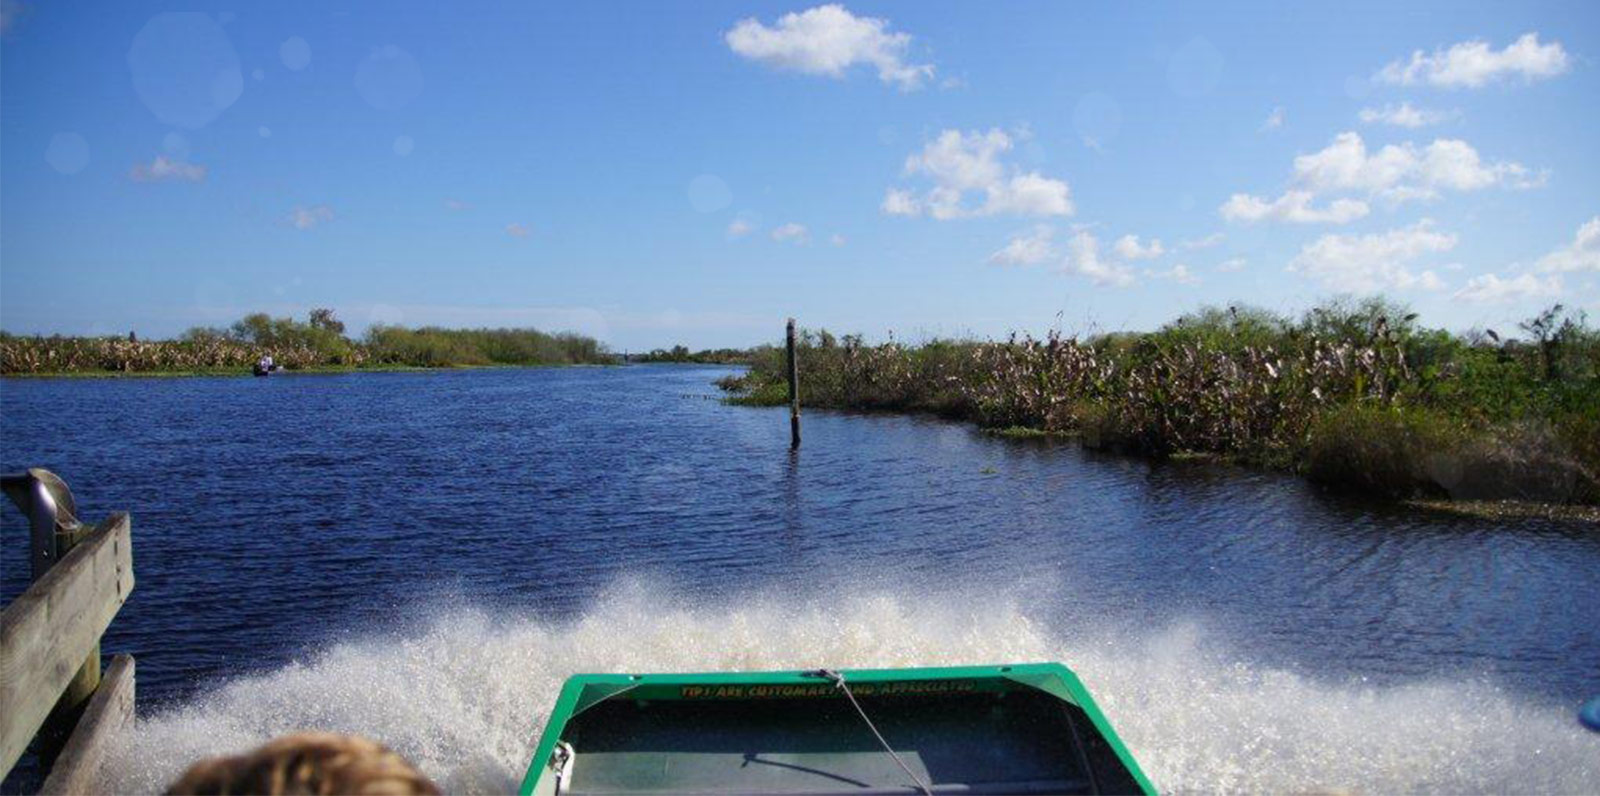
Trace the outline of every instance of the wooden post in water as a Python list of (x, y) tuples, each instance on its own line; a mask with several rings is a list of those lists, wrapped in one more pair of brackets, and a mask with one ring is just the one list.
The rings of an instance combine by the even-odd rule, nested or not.
[(801, 443), (799, 383), (796, 347), (796, 322), (792, 317), (787, 320), (786, 341), (788, 393), (791, 412), (791, 450), (798, 449)]

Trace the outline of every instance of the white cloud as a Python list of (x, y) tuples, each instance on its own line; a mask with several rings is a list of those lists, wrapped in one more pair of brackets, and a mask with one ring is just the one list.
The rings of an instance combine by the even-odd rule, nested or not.
[(997, 156), (1013, 147), (1011, 137), (996, 127), (985, 133), (964, 133), (954, 130), (945, 130), (933, 141), (926, 144), (921, 152), (909, 156), (905, 165), (905, 172), (926, 174), (941, 185), (953, 188), (960, 192), (985, 189), (1002, 181), (1006, 169)]
[(1218, 209), (1224, 220), (1248, 222), (1274, 220), (1302, 223), (1345, 223), (1366, 216), (1370, 209), (1365, 201), (1347, 198), (1334, 199), (1324, 208), (1312, 207), (1319, 194), (1358, 193), (1396, 203), (1438, 197), (1443, 190), (1474, 191), (1493, 186), (1522, 189), (1540, 186), (1548, 179), (1548, 172), (1535, 173), (1515, 161), (1485, 163), (1476, 150), (1464, 140), (1441, 138), (1421, 147), (1409, 142), (1387, 145), (1371, 153), (1359, 133), (1349, 131), (1338, 134), (1326, 148), (1294, 158), (1291, 188), (1275, 201), (1248, 194), (1235, 194)]
[(1573, 242), (1550, 253), (1539, 260), (1537, 264), (1538, 270), (1546, 272), (1600, 271), (1600, 216), (1596, 216), (1581, 226), (1575, 236)]
[(181, 159), (158, 154), (150, 164), (137, 164), (130, 170), (129, 177), (136, 182), (202, 182), (207, 178), (208, 167), (187, 162)]
[(1537, 33), (1527, 33), (1502, 50), (1496, 51), (1486, 41), (1474, 40), (1455, 44), (1446, 49), (1436, 49), (1431, 55), (1416, 49), (1408, 60), (1397, 60), (1383, 67), (1375, 76), (1381, 82), (1403, 85), (1427, 84), (1447, 88), (1477, 88), (1492, 82), (1518, 76), (1527, 82), (1553, 77), (1568, 70), (1571, 59), (1559, 42), (1541, 44)]
[(1001, 249), (993, 253), (989, 258), (990, 263), (1001, 265), (1034, 265), (1057, 256), (1053, 242), (1054, 228), (1048, 225), (1040, 224), (1029, 231), (1016, 235)]
[(1009, 214), (1024, 216), (1070, 216), (1074, 211), (1069, 188), (1065, 181), (1044, 177), (1035, 172), (1013, 176), (1005, 184), (987, 189), (988, 199), (980, 211), (982, 215)]
[(1524, 300), (1560, 297), (1562, 290), (1561, 278), (1554, 275), (1542, 278), (1526, 273), (1514, 278), (1501, 279), (1498, 275), (1490, 273), (1470, 278), (1464, 287), (1453, 294), (1454, 298), (1474, 303), (1506, 303)]
[(829, 242), (832, 246), (839, 247), (846, 245), (847, 239), (844, 235), (835, 233), (829, 237)]
[(1361, 122), (1368, 124), (1383, 124), (1414, 129), (1442, 123), (1459, 117), (1460, 111), (1446, 111), (1414, 107), (1406, 100), (1397, 105), (1389, 104), (1381, 108), (1363, 108), (1358, 115)]
[(532, 231), (530, 227), (521, 223), (513, 222), (507, 224), (504, 229), (507, 234), (513, 237), (521, 239), (530, 236)]
[(920, 208), (916, 199), (910, 191), (891, 188), (887, 192), (881, 207), (882, 211), (889, 215), (914, 216), (920, 214)]
[(1281, 128), (1285, 121), (1285, 109), (1281, 106), (1277, 106), (1271, 111), (1266, 119), (1261, 126), (1261, 131), (1273, 131)]
[(808, 229), (803, 225), (792, 221), (781, 225), (772, 230), (771, 237), (774, 241), (783, 242), (791, 242), (797, 245), (805, 244), (809, 238)]
[(909, 34), (888, 32), (888, 20), (855, 16), (841, 5), (829, 4), (802, 11), (785, 14), (770, 28), (754, 18), (741, 19), (724, 37), (728, 46), (739, 55), (777, 68), (841, 78), (851, 66), (865, 64), (877, 68), (879, 79), (907, 91), (918, 88), (935, 73), (932, 64), (913, 64), (906, 61), (912, 38)]
[[(904, 169), (906, 174), (927, 176), (934, 184), (920, 198), (910, 190), (890, 188), (881, 207), (889, 215), (917, 215), (925, 213), (938, 220), (977, 216), (1007, 215), (1030, 216), (1070, 216), (1074, 211), (1068, 184), (1064, 181), (1043, 176), (1035, 172), (1024, 173), (1002, 162), (1000, 156), (1014, 146), (1012, 137), (996, 127), (986, 132), (947, 130), (908, 157)], [(982, 201), (976, 204), (966, 201), (969, 194), (982, 195)]]
[(1269, 201), (1249, 194), (1235, 194), (1218, 209), (1222, 219), (1232, 222), (1252, 223), (1267, 220), (1295, 223), (1322, 223), (1343, 224), (1366, 216), (1370, 211), (1366, 202), (1345, 198), (1335, 199), (1323, 208), (1312, 207), (1314, 196), (1310, 191), (1290, 190), (1276, 200)]
[(1135, 280), (1132, 270), (1124, 265), (1103, 260), (1099, 257), (1098, 242), (1088, 230), (1080, 230), (1067, 242), (1067, 256), (1061, 267), (1064, 272), (1083, 276), (1091, 280), (1094, 284), (1103, 286), (1126, 287), (1131, 286)]
[(1198, 285), (1202, 280), (1190, 270), (1187, 265), (1179, 263), (1175, 265), (1172, 269), (1161, 272), (1156, 272), (1152, 275), (1157, 277), (1171, 280), (1183, 285)]
[(1437, 290), (1445, 286), (1431, 269), (1414, 274), (1406, 266), (1423, 255), (1451, 250), (1457, 242), (1456, 236), (1435, 230), (1431, 220), (1423, 219), (1415, 224), (1381, 233), (1357, 236), (1327, 234), (1303, 247), (1287, 269), (1315, 279), (1328, 288), (1342, 292), (1367, 293), (1390, 289), (1413, 289)]
[(726, 234), (728, 238), (733, 239), (744, 237), (755, 230), (755, 225), (751, 222), (743, 218), (735, 218), (728, 226), (726, 230)]
[(1237, 272), (1242, 270), (1247, 266), (1247, 261), (1242, 258), (1231, 258), (1218, 264), (1216, 267), (1217, 272), (1226, 273)]
[(1294, 179), (1297, 184), (1315, 191), (1362, 191), (1396, 201), (1435, 197), (1441, 189), (1472, 191), (1496, 185), (1524, 189), (1542, 184), (1544, 176), (1531, 174), (1522, 164), (1510, 162), (1484, 164), (1476, 150), (1464, 141), (1456, 139), (1437, 139), (1421, 149), (1409, 142), (1385, 146), (1370, 155), (1360, 135), (1354, 131), (1338, 134), (1329, 146), (1317, 152), (1296, 157), (1294, 161)]
[(1183, 240), (1179, 241), (1179, 248), (1185, 250), (1193, 250), (1210, 248), (1221, 244), (1225, 239), (1225, 234), (1222, 232), (1217, 232), (1202, 238)]
[(298, 229), (305, 230), (313, 228), (334, 219), (334, 213), (331, 208), (326, 205), (317, 205), (313, 206), (296, 206), (291, 212), (287, 218), (288, 223)]
[(1159, 239), (1153, 239), (1147, 244), (1142, 246), (1137, 235), (1128, 234), (1121, 237), (1113, 245), (1114, 252), (1120, 257), (1126, 260), (1152, 259), (1157, 258), (1164, 254), (1165, 250)]
[(1565, 290), (1561, 272), (1600, 271), (1600, 216), (1596, 216), (1580, 226), (1571, 242), (1556, 249), (1538, 260), (1532, 269), (1540, 273), (1532, 273), (1522, 266), (1520, 275), (1503, 277), (1495, 273), (1488, 273), (1472, 277), (1453, 297), (1460, 300), (1474, 303), (1501, 304), (1560, 298)]

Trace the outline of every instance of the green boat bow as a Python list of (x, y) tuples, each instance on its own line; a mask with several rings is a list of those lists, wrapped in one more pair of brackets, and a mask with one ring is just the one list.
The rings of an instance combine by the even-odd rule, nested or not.
[(859, 794), (931, 792), (936, 794), (1155, 793), (1155, 789), (1074, 673), (1059, 663), (988, 666), (830, 671), (680, 674), (593, 674), (570, 677), (557, 699), (521, 787), (523, 796), (567, 794)]

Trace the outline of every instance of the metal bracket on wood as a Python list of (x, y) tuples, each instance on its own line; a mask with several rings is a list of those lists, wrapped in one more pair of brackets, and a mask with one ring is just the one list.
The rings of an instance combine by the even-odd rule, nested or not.
[(82, 524), (77, 520), (75, 501), (68, 485), (51, 471), (40, 468), (32, 468), (24, 473), (0, 477), (0, 485), (7, 496), (30, 519), (30, 558), (32, 579), (37, 580), (56, 563), (64, 552), (60, 537), (65, 536), (74, 544), (82, 530)]

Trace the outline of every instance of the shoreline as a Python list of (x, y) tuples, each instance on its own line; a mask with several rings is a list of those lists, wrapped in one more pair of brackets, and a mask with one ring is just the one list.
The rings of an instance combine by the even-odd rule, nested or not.
[(969, 338), (866, 344), (860, 336), (805, 330), (783, 350), (764, 348), (749, 371), (716, 382), (739, 405), (785, 405), (791, 400), (792, 361), (799, 362), (802, 407), (932, 414), (965, 421), (1006, 437), (1066, 436), (1086, 447), (1153, 460), (1212, 460), (1299, 475), (1311, 483), (1394, 502), (1413, 500), (1483, 501), (1600, 507), (1600, 330), (1557, 304), (1520, 326), (1532, 336), (1527, 340), (1422, 328), (1406, 310), (1375, 296), (1362, 301), (1334, 300), (1294, 318), (1248, 307), (1204, 307), (1149, 332), (1116, 332), (1082, 339), (1053, 330), (1040, 339), (1022, 333), (1000, 341)]
[[(1403, 506), (1414, 510), (1481, 519), (1544, 519), (1600, 526), (1600, 505), (1511, 498), (1428, 496), (1397, 497), (1380, 493), (1363, 492), (1349, 484), (1319, 481), (1311, 477), (1292, 461), (1277, 462), (1224, 453), (1180, 449), (1158, 456), (1114, 445), (1091, 444), (1083, 430), (1048, 430), (1019, 425), (1004, 427), (985, 426), (972, 418), (930, 410), (875, 407), (839, 407), (802, 404), (809, 411), (848, 414), (915, 416), (931, 417), (967, 426), (986, 436), (1014, 442), (1039, 442), (1070, 443), (1086, 450), (1117, 455), (1153, 463), (1208, 464), (1259, 472), (1288, 475), (1344, 495), (1370, 500), (1389, 506)], [(721, 401), (727, 405), (751, 408), (786, 408), (787, 402), (773, 403), (749, 392), (725, 389)]]
[[(306, 375), (337, 375), (363, 373), (402, 373), (561, 368), (600, 368), (621, 367), (622, 363), (529, 363), (525, 364), (458, 364), (438, 366), (396, 365), (370, 366), (320, 366), (308, 368), (287, 369), (266, 378)], [(223, 369), (128, 371), (61, 371), (0, 374), (0, 379), (37, 380), (161, 379), (202, 378), (257, 378), (250, 369), (227, 368)]]

